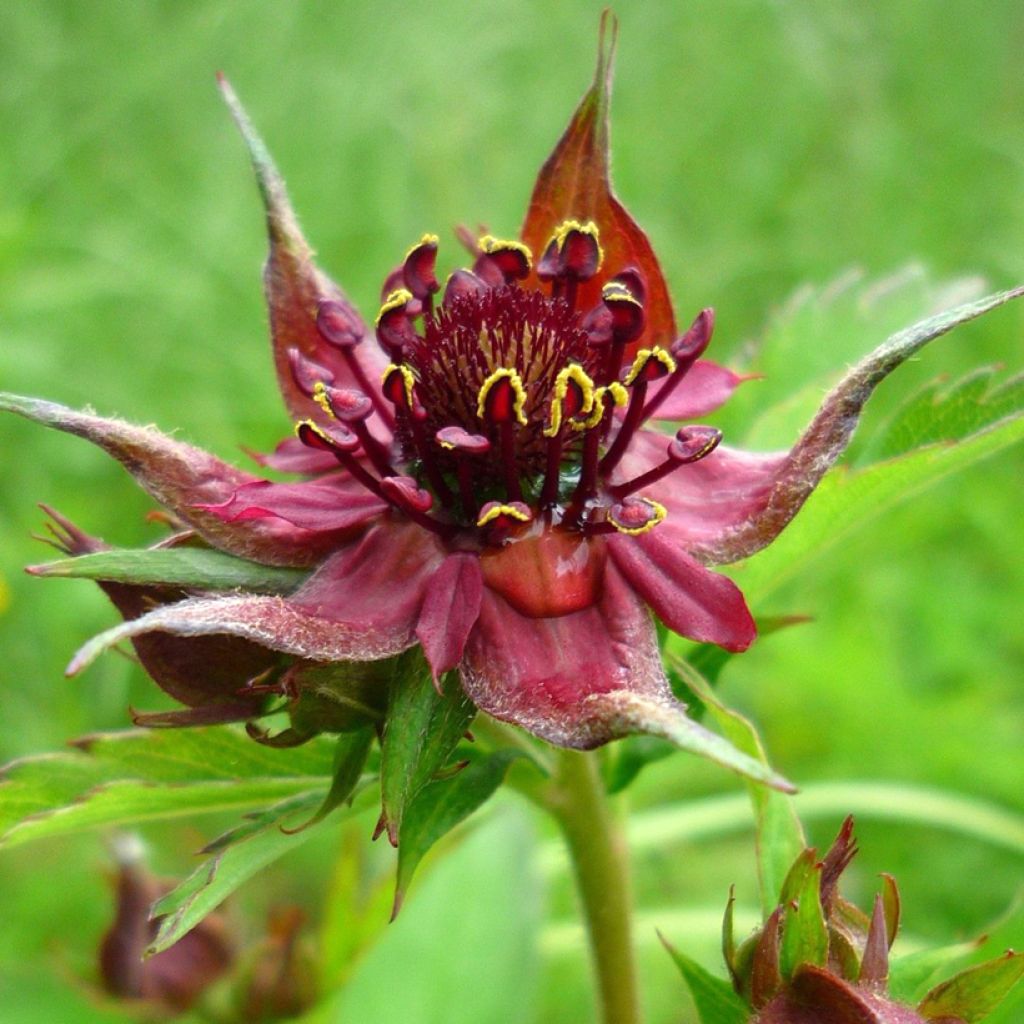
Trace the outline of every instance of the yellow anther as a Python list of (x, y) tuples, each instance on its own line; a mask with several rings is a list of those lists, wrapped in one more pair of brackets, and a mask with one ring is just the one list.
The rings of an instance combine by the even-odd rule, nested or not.
[(296, 436), (301, 436), (303, 428), (307, 429), (318, 437), (327, 445), (333, 447), (333, 444), (329, 436), (313, 419), (301, 419), (295, 425), (295, 432)]
[(567, 396), (570, 382), (574, 382), (582, 391), (582, 403), (576, 415), (589, 416), (594, 406), (595, 392), (593, 381), (578, 364), (571, 363), (560, 371), (556, 377), (550, 412), (550, 422), (543, 432), (546, 437), (555, 437), (562, 427), (562, 404)]
[(612, 382), (608, 385), (600, 387), (595, 390), (593, 400), (593, 410), (588, 419), (572, 422), (573, 430), (582, 431), (596, 427), (602, 420), (609, 400), (617, 407), (624, 407), (628, 402), (630, 393), (618, 382)]
[(557, 249), (561, 252), (570, 233), (575, 231), (592, 237), (597, 247), (598, 255), (597, 265), (599, 269), (604, 260), (604, 253), (600, 243), (598, 226), (592, 220), (582, 223), (573, 219), (562, 222), (556, 229), (553, 236)]
[(642, 308), (642, 304), (625, 285), (617, 281), (610, 281), (603, 285), (602, 290), (602, 299), (606, 301), (626, 301)]
[(381, 321), (385, 315), (404, 306), (413, 299), (412, 293), (408, 290), (403, 288), (391, 291), (385, 299), (379, 311), (375, 320), (375, 326), (379, 327)]
[[(439, 236), (431, 233), (425, 233), (418, 242), (409, 247), (405, 255), (404, 260), (408, 260), (411, 255), (420, 247), (432, 245), (436, 247), (439, 243)], [(388, 298), (390, 299), (394, 292)]]
[(657, 345), (649, 349), (643, 348), (638, 351), (633, 363), (623, 382), (627, 386), (633, 384), (637, 378), (645, 369), (651, 359), (655, 359), (661, 363), (668, 375), (676, 370), (676, 361), (668, 351)]
[(475, 525), (482, 527), (500, 517), (507, 517), (522, 522), (528, 522), (533, 518), (529, 509), (522, 505), (500, 504), (492, 502), (487, 505), (477, 520)]
[(391, 363), (384, 369), (381, 379), (382, 390), (388, 395), (387, 385), (389, 380), (394, 373), (398, 373), (402, 375), (407, 407), (411, 408), (414, 403), (414, 388), (417, 380), (410, 367), (404, 364), (397, 364)]
[(478, 239), (478, 247), (481, 252), (489, 255), (505, 251), (514, 251), (519, 253), (524, 257), (528, 264), (532, 263), (532, 251), (528, 246), (517, 240), (499, 239), (489, 234), (485, 234)]
[(667, 517), (667, 510), (665, 506), (651, 499), (645, 498), (637, 499), (643, 502), (652, 510), (653, 514), (646, 522), (638, 526), (630, 526), (616, 520), (613, 513), (609, 514), (609, 521), (615, 529), (621, 533), (632, 536), (642, 535), (653, 529)]
[[(478, 394), (477, 413), (478, 419), (486, 420), (486, 401), (491, 390), (501, 381), (507, 379), (512, 390), (513, 394), (511, 413), (520, 425), (527, 425), (528, 421), (524, 411), (526, 392), (519, 374), (514, 370), (507, 368), (498, 368), (483, 383)], [(499, 415), (498, 419), (506, 418)]]
[(317, 381), (314, 385), (312, 394), (312, 398), (323, 410), (331, 419), (336, 418), (327, 394), (327, 385), (322, 381)]

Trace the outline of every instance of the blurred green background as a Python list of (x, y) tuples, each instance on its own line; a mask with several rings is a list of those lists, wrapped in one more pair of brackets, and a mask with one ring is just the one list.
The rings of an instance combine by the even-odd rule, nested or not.
[[(513, 0), (411, 5), (389, 3), (14, 0), (0, 14), (0, 387), (158, 424), (227, 457), (272, 444), (289, 429), (271, 378), (258, 273), (264, 250), (262, 219), (244, 152), (214, 89), (214, 70), (227, 72), (277, 158), (321, 262), (371, 314), (382, 278), (423, 231), (482, 221), (501, 235), (516, 232), (534, 176), (591, 76), (599, 4)], [(622, 23), (613, 119), (615, 185), (658, 249), (682, 320), (709, 304), (718, 308), (717, 357), (738, 366), (773, 315), (803, 283), (825, 284), (852, 266), (881, 278), (914, 261), (936, 280), (968, 274), (1005, 288), (1024, 279), (1024, 12), (1018, 0), (926, 2), (648, 2), (616, 5)], [(810, 613), (815, 622), (771, 638), (727, 669), (722, 692), (761, 724), (774, 760), (796, 782), (886, 780), (935, 786), (1024, 813), (1022, 450), (975, 467), (879, 519), (777, 590), (759, 611)], [(332, 1019), (431, 1022), (586, 1020), (587, 976), (564, 872), (515, 799), (502, 797), (486, 825), (426, 880)], [(49, 750), (89, 730), (123, 727), (126, 704), (156, 708), (160, 701), (129, 662), (110, 655), (80, 680), (65, 682), (61, 670), (79, 642), (114, 621), (113, 611), (89, 584), (27, 580), (20, 567), (46, 554), (30, 537), (44, 500), (112, 542), (140, 545), (158, 534), (143, 518), (150, 505), (120, 468), (83, 443), (8, 417), (0, 421), (0, 747), (3, 759)], [(110, 911), (102, 841), (86, 838), (0, 854), (0, 886), (5, 895), (0, 967), (6, 1024), (120, 1020), (77, 987)], [(1022, 879), (1019, 854), (944, 830), (863, 815), (853, 894), (865, 897), (881, 869), (900, 878), (912, 937), (941, 943), (978, 932), (1007, 905)], [(686, 1020), (686, 995), (654, 939), (654, 926), (714, 965), (716, 920), (731, 881), (753, 907), (751, 836), (743, 830), (700, 843), (668, 838), (638, 846), (639, 938), (652, 1021)], [(883, 387), (881, 408), (935, 376), (994, 362), (1021, 369), (1024, 313), (1018, 306), (940, 341)], [(314, 918), (335, 845), (331, 829), (242, 893), (235, 911), (254, 920), (278, 899), (305, 903)], [(736, 780), (681, 756), (652, 767), (635, 790), (637, 812), (740, 790)], [(195, 830), (151, 830), (157, 867), (179, 875), (215, 824), (198, 820)], [(810, 821), (813, 838), (827, 842), (843, 814), (839, 805)], [(807, 338), (807, 361), (825, 365), (832, 334)], [(868, 330), (854, 351), (867, 351), (883, 336)], [(738, 410), (757, 409), (753, 391)]]

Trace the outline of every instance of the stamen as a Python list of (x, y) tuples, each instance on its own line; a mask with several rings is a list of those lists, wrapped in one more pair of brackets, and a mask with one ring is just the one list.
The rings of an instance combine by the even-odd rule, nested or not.
[(487, 453), (491, 447), (490, 441), (484, 436), (470, 433), (458, 426), (453, 425), (439, 429), (434, 437), (443, 449), (455, 452), (456, 470), (462, 507), (467, 519), (473, 521), (477, 515), (477, 503), (473, 487), (473, 471), (472, 460)]
[(390, 293), (385, 300), (375, 320), (377, 338), (385, 352), (394, 360), (402, 360), (405, 349), (419, 340), (412, 325), (411, 318), (419, 309), (413, 310), (412, 305), (415, 301), (413, 294), (408, 289), (400, 288)]
[(524, 244), (518, 241), (498, 239), (486, 233), (478, 241), (479, 255), (474, 266), (474, 272), (488, 284), (495, 286), (527, 278), (531, 272), (533, 259), (531, 250)]
[(487, 286), (483, 280), (471, 271), (463, 269), (459, 269), (450, 274), (446, 282), (444, 295), (442, 301), (442, 306), (448, 306), (457, 298), (477, 295), (486, 290)]
[(526, 392), (518, 372), (508, 368), (499, 368), (489, 375), (483, 383), (478, 394), (477, 415), (480, 420), (502, 423), (515, 420), (522, 426), (529, 425), (524, 411)]
[[(321, 300), (317, 307), (316, 326), (323, 340), (340, 352), (360, 390), (369, 396), (382, 420), (391, 431), (394, 427), (394, 417), (377, 388), (372, 385), (362, 365), (355, 355), (355, 347), (364, 340), (363, 327), (352, 310), (343, 303), (330, 300)], [(333, 384), (334, 375), (321, 375), (320, 379)]]
[(501, 503), (494, 500), (484, 505), (476, 522), (477, 527), (483, 527), (489, 525), (507, 528), (519, 524), (530, 522), (534, 516), (528, 506), (521, 502)]
[(606, 488), (609, 494), (620, 499), (639, 490), (643, 489), (682, 466), (697, 462), (707, 457), (720, 443), (723, 435), (721, 431), (709, 426), (690, 425), (681, 428), (667, 448), (667, 460), (629, 481)]
[(623, 456), (636, 431), (642, 422), (647, 386), (649, 382), (675, 370), (676, 364), (670, 353), (655, 345), (652, 349), (640, 349), (623, 382), (627, 385), (632, 385), (632, 392), (625, 416), (613, 443), (601, 461), (598, 469), (604, 477), (611, 473)]
[(404, 364), (391, 363), (385, 369), (381, 378), (381, 386), (384, 396), (397, 407), (409, 411), (415, 406), (415, 394), (416, 378), (411, 368)]
[(333, 388), (320, 381), (314, 389), (313, 398), (331, 417), (340, 421), (353, 430), (360, 440), (366, 453), (377, 470), (382, 476), (394, 475), (388, 450), (370, 433), (365, 421), (374, 411), (373, 402), (369, 397), (355, 390)]
[(563, 418), (572, 419), (579, 415), (588, 416), (593, 409), (595, 393), (594, 384), (589, 376), (577, 363), (571, 363), (560, 371), (556, 377), (550, 408), (550, 422), (543, 432), (549, 438), (557, 437), (562, 427)]
[(433, 498), (429, 491), (420, 488), (413, 478), (406, 476), (392, 476), (381, 481), (381, 489), (386, 499), (396, 506), (410, 519), (426, 529), (443, 537), (449, 537), (455, 531), (452, 526), (440, 522), (427, 514), (433, 504)]
[(540, 280), (552, 282), (552, 298), (563, 296), (571, 308), (574, 308), (578, 284), (595, 276), (603, 261), (603, 251), (600, 245), (597, 227), (592, 220), (584, 224), (574, 220), (567, 220), (557, 227), (537, 267), (537, 275)]
[(423, 310), (426, 315), (430, 314), (433, 295), (440, 289), (435, 272), (436, 260), (439, 240), (437, 235), (425, 234), (418, 243), (410, 248), (405, 257), (403, 264), (403, 279), (406, 287), (416, 299), (423, 303)]
[(300, 442), (306, 446), (318, 450), (330, 452), (361, 484), (373, 493), (383, 498), (382, 483), (372, 476), (359, 461), (355, 454), (360, 445), (360, 438), (341, 423), (324, 426), (307, 419), (298, 422), (295, 429)]
[(607, 521), (616, 531), (632, 536), (642, 535), (652, 530), (666, 518), (667, 510), (664, 505), (647, 498), (627, 498), (622, 502), (613, 506), (609, 511)]
[(671, 346), (671, 352), (676, 361), (676, 368), (670, 379), (664, 383), (657, 393), (644, 408), (643, 422), (650, 418), (674, 391), (689, 370), (709, 345), (714, 329), (714, 309), (706, 308), (699, 313), (688, 330)]
[(323, 382), (333, 383), (334, 375), (330, 370), (304, 356), (296, 346), (288, 349), (289, 366), (292, 378), (300, 391), (308, 397), (312, 398), (317, 384)]

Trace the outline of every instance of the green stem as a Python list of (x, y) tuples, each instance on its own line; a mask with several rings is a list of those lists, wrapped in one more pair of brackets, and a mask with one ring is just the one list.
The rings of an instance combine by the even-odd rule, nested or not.
[(632, 938), (632, 901), (627, 844), (609, 801), (596, 754), (563, 750), (558, 752), (556, 774), (546, 802), (562, 827), (572, 864), (590, 943), (592, 959), (599, 986), (602, 1024), (639, 1024), (640, 1016), (635, 960)]

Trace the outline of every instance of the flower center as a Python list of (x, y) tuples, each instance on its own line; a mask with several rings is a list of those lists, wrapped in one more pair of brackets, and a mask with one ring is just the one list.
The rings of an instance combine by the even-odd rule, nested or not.
[[(534, 268), (531, 252), (520, 243), (484, 236), (474, 244), (474, 266), (451, 273), (435, 309), (437, 237), (428, 235), (410, 249), (401, 268), (389, 277), (385, 298), (375, 324), (378, 343), (392, 359), (377, 390), (357, 369), (354, 348), (363, 338), (342, 305), (322, 301), (316, 321), (323, 339), (346, 356), (361, 389), (335, 387), (332, 374), (295, 351), (291, 352), (295, 382), (325, 410), (323, 419), (298, 424), (299, 438), (309, 446), (329, 451), (367, 488), (422, 526), (460, 544), (495, 549), (531, 535), (544, 523), (581, 538), (613, 532), (645, 533), (663, 520), (667, 511), (651, 496), (638, 494), (678, 468), (707, 456), (722, 435), (711, 427), (686, 426), (667, 442), (665, 459), (628, 480), (618, 468), (638, 430), (703, 352), (710, 337), (710, 316), (703, 314), (671, 348), (636, 348), (644, 329), (644, 280), (635, 268), (622, 268), (603, 284), (599, 304), (585, 312), (576, 308), (579, 285), (598, 276), (604, 259), (595, 225), (569, 221), (559, 226)], [(366, 421), (376, 413), (387, 430), (372, 430)]]

